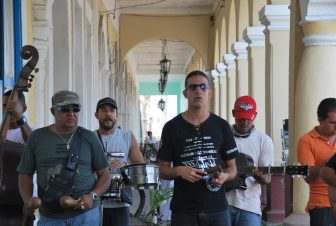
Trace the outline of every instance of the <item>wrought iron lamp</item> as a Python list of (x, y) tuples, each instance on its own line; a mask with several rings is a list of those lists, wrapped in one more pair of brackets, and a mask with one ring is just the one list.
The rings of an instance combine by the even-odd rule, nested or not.
[[(168, 74), (170, 71), (171, 62), (170, 60), (166, 58), (166, 49), (167, 45), (166, 44), (166, 40), (163, 40), (162, 43), (162, 60), (160, 60), (160, 77), (158, 85), (159, 90), (161, 94), (162, 95), (165, 90), (167, 81), (168, 79)], [(165, 101), (161, 98), (159, 102), (158, 103), (158, 107), (163, 111), (165, 107)]]
[(162, 112), (165, 108), (165, 106), (166, 102), (161, 98), (159, 102), (158, 103), (158, 108), (162, 110)]

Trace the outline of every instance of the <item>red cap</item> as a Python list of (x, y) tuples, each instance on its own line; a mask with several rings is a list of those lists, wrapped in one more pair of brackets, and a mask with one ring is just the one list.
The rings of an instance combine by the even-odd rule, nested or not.
[(243, 119), (254, 120), (256, 115), (256, 103), (254, 99), (252, 97), (248, 96), (242, 96), (238, 98), (237, 98), (235, 102), (234, 108), (235, 118), (238, 119)]

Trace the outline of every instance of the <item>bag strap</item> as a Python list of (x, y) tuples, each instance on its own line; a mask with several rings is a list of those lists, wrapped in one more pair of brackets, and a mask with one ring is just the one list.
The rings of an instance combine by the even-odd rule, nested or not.
[(79, 156), (81, 148), (82, 134), (82, 129), (79, 127), (78, 127), (72, 144), (67, 157), (65, 164), (61, 170), (60, 175), (61, 175), (70, 179), (73, 179), (76, 173), (77, 169)]

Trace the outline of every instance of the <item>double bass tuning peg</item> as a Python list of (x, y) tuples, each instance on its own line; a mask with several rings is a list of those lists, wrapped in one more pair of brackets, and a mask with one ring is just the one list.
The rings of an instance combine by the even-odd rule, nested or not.
[(34, 75), (30, 75), (31, 78), (34, 78)]
[(36, 74), (39, 70), (39, 68), (36, 68), (34, 70)]
[(33, 80), (33, 78), (28, 79), (29, 82), (32, 82)]

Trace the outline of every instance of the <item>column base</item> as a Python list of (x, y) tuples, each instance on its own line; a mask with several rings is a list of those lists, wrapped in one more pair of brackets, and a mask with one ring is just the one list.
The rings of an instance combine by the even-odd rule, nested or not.
[(282, 226), (309, 226), (310, 224), (310, 219), (309, 214), (305, 213), (293, 213), (287, 217), (283, 222)]

